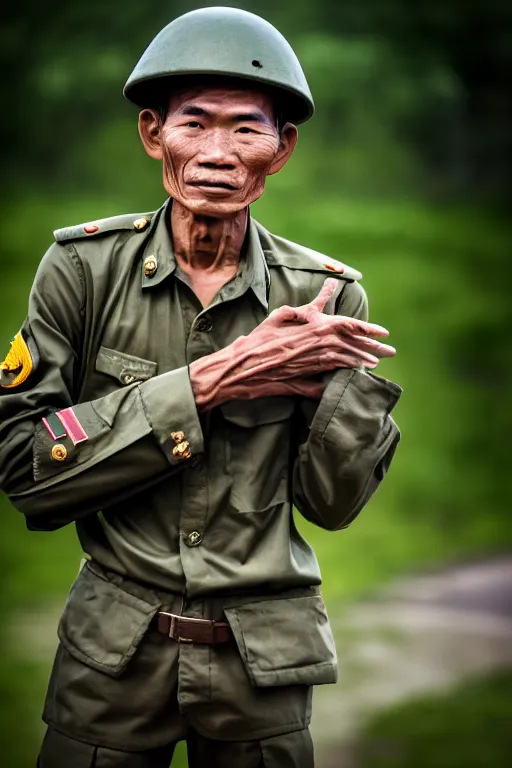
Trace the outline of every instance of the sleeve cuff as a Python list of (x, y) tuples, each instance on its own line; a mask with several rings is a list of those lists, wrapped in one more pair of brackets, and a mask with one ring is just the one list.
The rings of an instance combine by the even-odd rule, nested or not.
[(393, 382), (377, 375), (364, 368), (358, 369), (340, 369), (334, 374), (325, 390), (317, 409), (311, 425), (311, 432), (322, 437), (326, 431), (337, 409), (347, 401), (347, 409), (349, 405), (349, 401), (354, 400), (350, 395), (357, 393), (356, 402), (365, 401), (365, 405), (375, 412), (391, 413), (402, 392), (402, 388)]
[(204, 444), (202, 430), (190, 380), (188, 367), (182, 367), (147, 380), (141, 384), (139, 388), (146, 415), (155, 437), (172, 466), (183, 463), (195, 456), (204, 452)]

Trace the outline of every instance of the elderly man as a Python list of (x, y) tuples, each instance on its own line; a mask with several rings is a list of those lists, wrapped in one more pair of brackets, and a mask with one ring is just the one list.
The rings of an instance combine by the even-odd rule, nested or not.
[(125, 96), (140, 107), (139, 131), (147, 155), (162, 162), (167, 201), (158, 212), (115, 217), (59, 230), (35, 277), (27, 319), (0, 368), (0, 483), (33, 530), (53, 530), (74, 521), (87, 561), (73, 585), (59, 627), (59, 645), (43, 713), (48, 728), (39, 759), (39, 768), (168, 768), (176, 742), (187, 740), (190, 767), (311, 768), (314, 758), (309, 731), (312, 686), (336, 680), (335, 648), (319, 589), (321, 580), (315, 554), (293, 525), (292, 504), (309, 520), (330, 531), (346, 527), (367, 502), (386, 472), (400, 435), (389, 414), (401, 389), (369, 372), (395, 349), (382, 342), (388, 331), (367, 322), (367, 307), (358, 272), (330, 258), (273, 235), (249, 216), (249, 205), (262, 195), (267, 177), (283, 168), (297, 144), (297, 124), (312, 116), (312, 98), (296, 56), (282, 36), (263, 19), (235, 9), (213, 8), (189, 13), (168, 25), (148, 47), (126, 85)]

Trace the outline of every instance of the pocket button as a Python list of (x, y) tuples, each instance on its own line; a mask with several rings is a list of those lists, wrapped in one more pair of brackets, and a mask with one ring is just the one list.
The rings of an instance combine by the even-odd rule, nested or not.
[(127, 373), (123, 373), (121, 377), (121, 380), (123, 384), (130, 384), (134, 382), (136, 377), (132, 375)]

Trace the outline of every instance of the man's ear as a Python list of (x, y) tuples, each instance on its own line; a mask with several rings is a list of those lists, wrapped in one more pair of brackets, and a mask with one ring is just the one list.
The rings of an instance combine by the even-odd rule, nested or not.
[(298, 131), (296, 125), (287, 122), (281, 130), (280, 137), (280, 142), (278, 150), (270, 167), (268, 175), (276, 174), (286, 163), (294, 151), (298, 138)]
[(139, 113), (138, 126), (139, 133), (145, 150), (148, 156), (157, 160), (162, 160), (161, 136), (162, 122), (160, 115), (154, 109), (145, 109)]

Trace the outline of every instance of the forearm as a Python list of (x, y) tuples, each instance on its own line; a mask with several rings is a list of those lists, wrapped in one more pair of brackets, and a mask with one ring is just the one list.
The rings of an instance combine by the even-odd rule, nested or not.
[(208, 411), (232, 398), (230, 382), (243, 363), (237, 356), (238, 339), (232, 344), (192, 363), (189, 368), (191, 385), (198, 412)]
[[(141, 384), (128, 387), (93, 401), (73, 406), (73, 413), (87, 436), (85, 440), (75, 445), (69, 435), (54, 440), (40, 417), (33, 426), (31, 435), (28, 421), (24, 425), (24, 449), (14, 451), (24, 457), (10, 476), (0, 471), (3, 487), (16, 507), (26, 515), (32, 527), (58, 527), (81, 516), (108, 506), (111, 502), (153, 483), (184, 466), (194, 455), (203, 451), (202, 433), (186, 367), (155, 377)], [(13, 431), (13, 448), (17, 436)], [(25, 449), (30, 441), (32, 450)], [(55, 452), (57, 444), (62, 450)]]
[(399, 430), (389, 414), (402, 392), (397, 385), (363, 370), (344, 369), (337, 372), (329, 384), (314, 416), (307, 440), (300, 447), (294, 470), (294, 502), (305, 518), (325, 529), (336, 530), (347, 526), (358, 514), (374, 493), (387, 471), (400, 437)]

